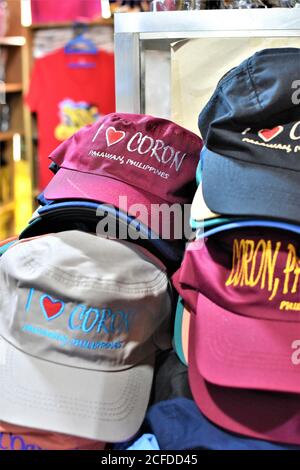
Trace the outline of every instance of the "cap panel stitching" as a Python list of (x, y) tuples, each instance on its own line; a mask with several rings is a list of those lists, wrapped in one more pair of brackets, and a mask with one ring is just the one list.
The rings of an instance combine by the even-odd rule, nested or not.
[(249, 58), (247, 62), (247, 69), (251, 84), (252, 84), (253, 90), (255, 94), (257, 100), (257, 104), (258, 104), (261, 110), (263, 110), (263, 107), (261, 103), (259, 98), (258, 91), (256, 88), (256, 87), (253, 75), (252, 76), (253, 72), (252, 58)]
[[(160, 287), (164, 287), (164, 288), (168, 286), (168, 281), (164, 273), (158, 273), (156, 278), (151, 281), (146, 282), (150, 284), (144, 288), (135, 288), (128, 284), (120, 281), (115, 281), (96, 279), (95, 280), (91, 279), (75, 278), (72, 276), (62, 272), (58, 273), (59, 268), (50, 267), (45, 269), (45, 274), (50, 277), (54, 280), (58, 281), (62, 281), (72, 287), (77, 286), (91, 288), (99, 286), (105, 286), (107, 291), (114, 292), (118, 292), (124, 289), (125, 292), (146, 294), (147, 292), (151, 292)], [(35, 268), (40, 266), (39, 263), (34, 260), (28, 256), (26, 261), (24, 259), (24, 265), (33, 273), (35, 270)], [(113, 286), (116, 286), (116, 289), (113, 289)], [(134, 286), (139, 283), (133, 285)]]

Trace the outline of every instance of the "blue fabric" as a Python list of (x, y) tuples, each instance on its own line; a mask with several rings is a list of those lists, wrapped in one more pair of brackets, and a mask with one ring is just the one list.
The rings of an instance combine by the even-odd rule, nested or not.
[(234, 230), (245, 227), (263, 227), (283, 230), (290, 231), (295, 233), (300, 234), (300, 225), (293, 224), (276, 220), (250, 219), (252, 220), (240, 220), (219, 226), (213, 228), (205, 232), (201, 229), (198, 233), (196, 231), (196, 238), (199, 239), (208, 237), (223, 231), (230, 230)]
[(155, 436), (151, 434), (143, 434), (142, 436), (129, 447), (128, 446), (127, 450), (141, 450), (145, 451), (152, 450), (160, 450), (157, 440)]
[(207, 419), (201, 412), (193, 400), (185, 398), (175, 398), (175, 399), (159, 402), (149, 408), (146, 418), (148, 427), (156, 437), (159, 445), (162, 450), (206, 449), (213, 450), (285, 450), (300, 449), (298, 446), (288, 446), (264, 441), (245, 437), (228, 432), (216, 426)]
[(3, 244), (0, 248), (0, 257), (6, 252), (9, 247), (15, 244), (18, 240), (14, 240), (10, 242), (9, 242), (4, 245)]

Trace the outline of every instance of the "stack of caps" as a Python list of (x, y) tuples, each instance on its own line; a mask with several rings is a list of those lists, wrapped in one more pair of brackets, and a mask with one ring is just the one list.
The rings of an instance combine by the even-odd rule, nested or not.
[(299, 445), (300, 407), (299, 365), (300, 361), (300, 298), (299, 281), (300, 217), (299, 213), (300, 173), (299, 146), (300, 134), (300, 110), (294, 89), (296, 80), (300, 75), (300, 50), (291, 48), (264, 50), (257, 53), (232, 70), (221, 79), (213, 96), (200, 115), (199, 124), (205, 145), (201, 155), (201, 180), (193, 204), (193, 218), (203, 221), (198, 233), (198, 239), (189, 245), (180, 269), (173, 277), (174, 284), (182, 298), (178, 304), (175, 331), (175, 346), (180, 359), (188, 365), (190, 384), (194, 399), (202, 413), (214, 423), (232, 432), (265, 440)]
[[(56, 173), (40, 198), (41, 205), (18, 240), (13, 239), (0, 246), (0, 382), (1, 386), (0, 409), (0, 426), (7, 439), (10, 432), (22, 439), (22, 445), (45, 447), (46, 443), (53, 448), (103, 448), (106, 442), (124, 441), (135, 435), (144, 420), (150, 396), (155, 357), (158, 351), (171, 349), (172, 293), (168, 274), (181, 259), (184, 241), (175, 237), (176, 223), (182, 224), (182, 218), (172, 217), (172, 205), (176, 204), (181, 216), (185, 205), (191, 203), (194, 186), (194, 177), (202, 144), (199, 137), (169, 121), (144, 115), (111, 114), (94, 124), (84, 128), (58, 147), (51, 156)], [(68, 439), (60, 434), (72, 436)]]
[(39, 198), (41, 206), (19, 238), (26, 238), (54, 231), (77, 229), (115, 238), (132, 240), (148, 249), (165, 261), (169, 268), (178, 267), (182, 257), (184, 246), (184, 206), (190, 204), (195, 190), (195, 172), (202, 144), (201, 139), (189, 131), (167, 120), (144, 115), (122, 114), (115, 113), (106, 116), (97, 122), (82, 129), (60, 145), (50, 156), (52, 169), (56, 172), (51, 181)]

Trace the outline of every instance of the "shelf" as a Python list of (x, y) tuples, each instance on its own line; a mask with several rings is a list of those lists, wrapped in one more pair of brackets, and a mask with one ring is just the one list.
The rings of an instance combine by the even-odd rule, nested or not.
[(6, 132), (0, 132), (0, 142), (3, 142), (8, 141), (13, 139), (13, 137), (14, 133), (10, 131)]
[(27, 28), (32, 30), (45, 29), (62, 28), (73, 27), (77, 24), (91, 26), (112, 26), (114, 25), (114, 21), (111, 17), (110, 19), (101, 19), (90, 21), (77, 21), (71, 22), (49, 23), (45, 23), (33, 24)]
[(22, 83), (5, 83), (5, 92), (8, 93), (12, 93), (21, 92), (23, 90), (23, 86)]
[(300, 8), (246, 8), (244, 9), (236, 9), (173, 11), (135, 13), (121, 14), (122, 13), (115, 14), (115, 35), (122, 33), (138, 33), (143, 35), (141, 39), (157, 39), (161, 40), (170, 39), (183, 39), (199, 37), (258, 37), (256, 35), (262, 32), (263, 37), (280, 37), (292, 36), (295, 31), (297, 36), (300, 28)]
[(0, 142), (4, 142), (12, 140), (14, 135), (16, 134), (20, 134), (22, 135), (23, 133), (19, 131), (8, 131), (6, 132), (0, 132)]
[(13, 212), (15, 208), (15, 204), (14, 201), (10, 201), (10, 202), (2, 204), (0, 204), (0, 215), (2, 215), (9, 212)]
[(21, 36), (9, 36), (5, 37), (0, 37), (0, 46), (21, 46), (25, 45), (26, 41), (25, 37)]

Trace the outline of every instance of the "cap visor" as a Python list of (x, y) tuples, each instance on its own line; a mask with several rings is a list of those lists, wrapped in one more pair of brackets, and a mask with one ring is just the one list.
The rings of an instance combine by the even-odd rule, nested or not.
[[(196, 318), (193, 325), (197, 331), (198, 339), (196, 343), (196, 354), (197, 366), (203, 377), (210, 382), (221, 386), (257, 389), (295, 393), (300, 393), (299, 368), (292, 361), (292, 344), (295, 340), (300, 338), (300, 324), (292, 321), (282, 321), (262, 320), (258, 318), (252, 318), (230, 312), (222, 308), (203, 295), (199, 293), (198, 298)], [(259, 318), (259, 310), (256, 314)]]
[(212, 212), (229, 215), (235, 215), (267, 217), (300, 222), (299, 202), (300, 194), (300, 174), (286, 169), (254, 164), (223, 156), (208, 150), (203, 166), (203, 196), (207, 205)]
[[(112, 178), (88, 173), (85, 173), (69, 169), (61, 168), (54, 176), (44, 191), (44, 196), (48, 199), (55, 200), (60, 199), (73, 199), (92, 200), (103, 203), (112, 205), (137, 218), (147, 226), (151, 226), (151, 206), (155, 204), (169, 204), (161, 199), (140, 190), (135, 187)], [(137, 212), (137, 205), (142, 206), (140, 212)], [(158, 214), (156, 209), (154, 215)], [(126, 200), (119, 199), (126, 197)], [(154, 232), (156, 227), (153, 227)]]
[(41, 360), (20, 351), (1, 338), (0, 343), (0, 381), (1, 385), (0, 404), (0, 419), (13, 424), (88, 438), (108, 442), (115, 442), (124, 441), (132, 437), (139, 429), (144, 419), (150, 395), (153, 373), (154, 357), (132, 368), (116, 372), (102, 372), (91, 370), (73, 368)]
[(204, 415), (214, 423), (223, 428), (232, 432), (260, 439), (291, 444), (300, 444), (300, 396), (295, 394), (275, 393), (217, 386), (205, 380), (199, 370), (197, 346), (199, 339), (198, 325), (195, 324), (197, 315), (191, 315), (191, 322), (189, 340), (189, 366), (188, 370), (190, 387), (194, 398), (198, 406)]

